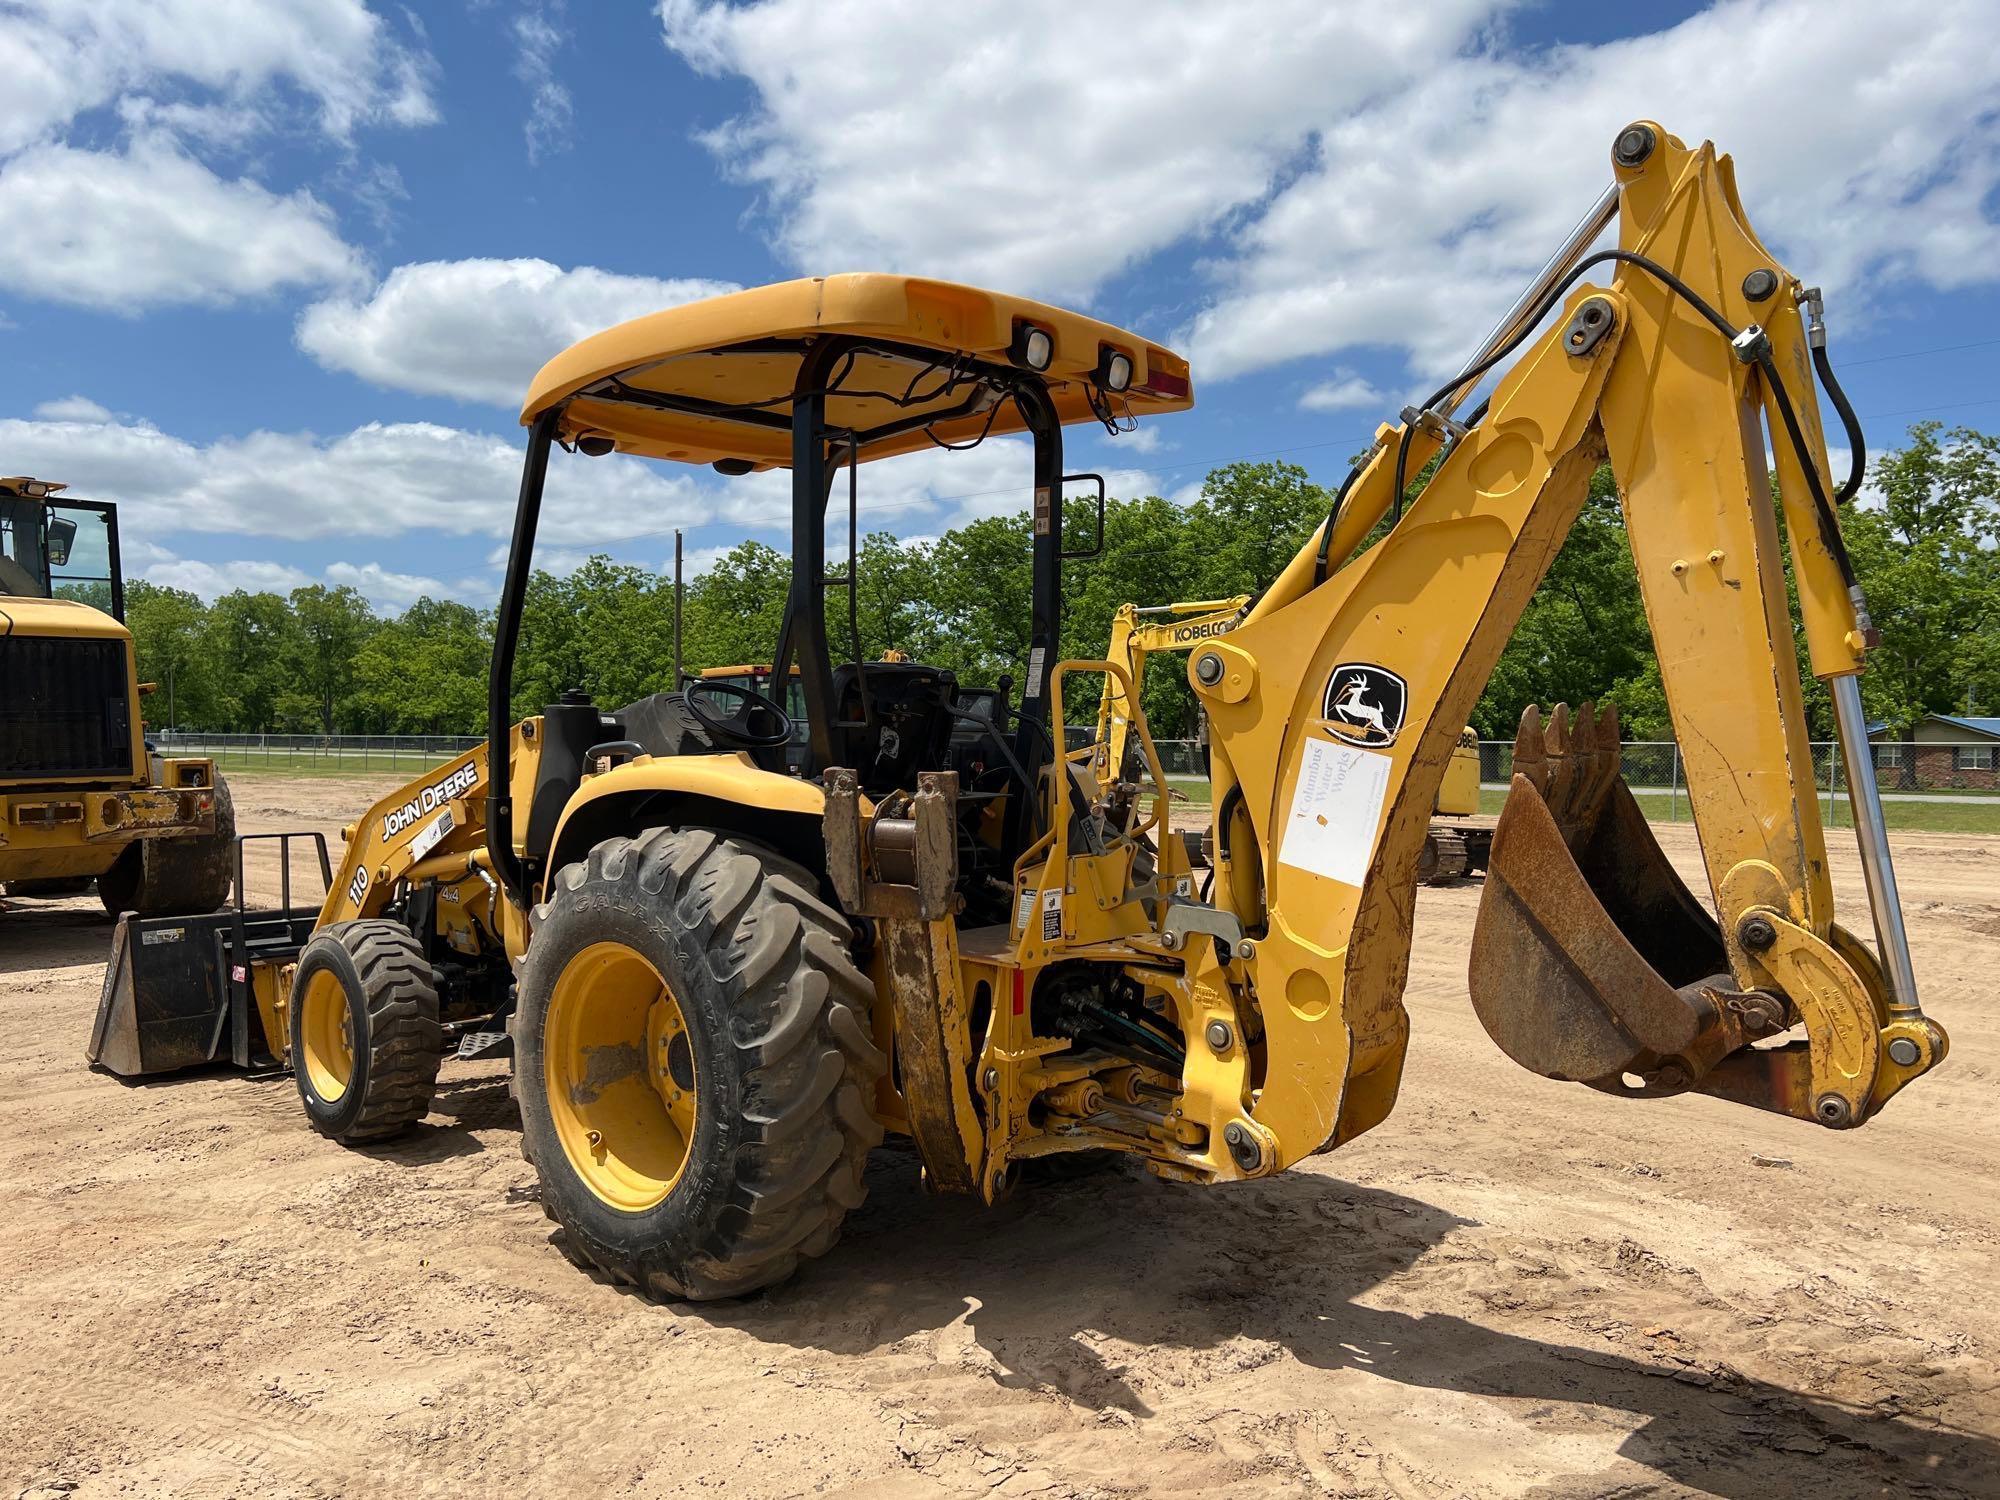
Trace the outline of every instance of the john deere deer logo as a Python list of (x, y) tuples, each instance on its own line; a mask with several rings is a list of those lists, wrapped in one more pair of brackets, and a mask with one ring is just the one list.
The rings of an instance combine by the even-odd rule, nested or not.
[(1328, 728), (1338, 737), (1358, 745), (1380, 748), (1393, 744), (1406, 716), (1408, 697), (1407, 684), (1399, 675), (1377, 665), (1361, 663), (1347, 663), (1337, 666), (1329, 678), (1322, 712)]

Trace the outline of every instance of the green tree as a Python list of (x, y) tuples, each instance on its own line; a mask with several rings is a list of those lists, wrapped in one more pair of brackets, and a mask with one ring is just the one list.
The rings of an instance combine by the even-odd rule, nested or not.
[(148, 717), (167, 727), (175, 727), (199, 707), (205, 685), (200, 675), (204, 662), (202, 642), (208, 608), (191, 592), (132, 579), (125, 587), (126, 622), (134, 637), (136, 670), (140, 681), (157, 683), (160, 695), (148, 704)]
[(1881, 496), (1879, 506), (1863, 502), (1849, 508), (1843, 523), (1849, 549), (1882, 639), (1860, 681), (1869, 717), (1906, 729), (1929, 712), (1972, 713), (2000, 702), (2000, 650), (1994, 635), (2000, 624), (2000, 575), (1992, 548), (2000, 522), (2000, 438), (1959, 427), (1946, 434), (1938, 422), (1913, 424), (1903, 449), (1886, 453), (1870, 467), (1871, 488)]
[(257, 731), (278, 727), (278, 700), (295, 690), (291, 673), (298, 654), (295, 639), (297, 625), (288, 601), (277, 593), (236, 591), (221, 596), (208, 610), (201, 638), (202, 676), (205, 688), (200, 724), (204, 728)]
[(307, 721), (301, 726), (332, 734), (338, 726), (340, 713), (354, 689), (356, 656), (379, 624), (367, 599), (349, 585), (331, 588), (315, 584), (294, 589), (289, 599), (296, 628), (290, 635), (297, 651), (292, 689), (280, 698), (278, 708), (282, 718)]
[(352, 704), (363, 728), (388, 733), (428, 734), (475, 733), (485, 730), (487, 715), (487, 671), (492, 642), (491, 616), (454, 601), (437, 601), (426, 597), (370, 634), (355, 656)]
[(687, 670), (769, 662), (775, 650), (791, 576), (790, 558), (763, 543), (747, 539), (719, 558), (689, 585), (684, 613), (683, 652)]

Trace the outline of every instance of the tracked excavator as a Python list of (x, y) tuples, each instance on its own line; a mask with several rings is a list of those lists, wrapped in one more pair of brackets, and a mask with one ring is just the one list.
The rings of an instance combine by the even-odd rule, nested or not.
[[(1831, 474), (1813, 374), (1845, 415), (1825, 354), (1820, 299), (1756, 238), (1727, 158), (1641, 121), (1618, 133), (1598, 206), (1463, 370), (1380, 432), (1319, 530), (1233, 627), (1191, 653), (1188, 677), (1213, 726), (1214, 878), (1203, 900), (1183, 844), (1164, 835), (1165, 779), (1132, 683), (1116, 662), (1060, 659), (1062, 577), (1097, 545), (1064, 529), (1065, 425), (1165, 415), (1193, 402), (1188, 364), (1143, 336), (1044, 304), (911, 276), (833, 276), (740, 292), (622, 323), (557, 355), (528, 390), (526, 456), (496, 624), (488, 743), (376, 806), (355, 825), (323, 906), (219, 917), (212, 930), (124, 921), (93, 1048), (117, 1072), (178, 1064), (163, 1027), (242, 1039), (241, 1051), (288, 1062), (312, 1123), (337, 1140), (375, 1139), (422, 1116), (444, 1047), (510, 1048), (524, 1139), (561, 1247), (579, 1263), (663, 1297), (724, 1297), (769, 1285), (833, 1246), (884, 1132), (907, 1135), (937, 1191), (991, 1201), (1035, 1158), (1118, 1151), (1163, 1178), (1216, 1185), (1273, 1174), (1377, 1127), (1395, 1104), (1410, 1027), (1403, 1005), (1418, 858), (1440, 781), (1487, 674), (1607, 457), (1615, 473), (1689, 787), (1707, 890), (1682, 885), (1620, 780), (1616, 721), (1587, 707), (1524, 719), (1470, 958), (1471, 1003), (1504, 1053), (1542, 1077), (1641, 1101), (1697, 1092), (1836, 1130), (1860, 1126), (1946, 1055), (1946, 1033), (1920, 1009), (1855, 685), (1874, 635), (1842, 541), (1837, 505), (1859, 482)], [(576, 695), (514, 722), (511, 677), (549, 466), (611, 453), (791, 474), (793, 570), (773, 679), (797, 667), (806, 753), (791, 765), (792, 709), (755, 686), (604, 708)], [(1018, 700), (973, 712), (945, 668), (837, 654), (827, 622), (827, 508), (869, 462), (1016, 433), (1033, 454), (1032, 623)], [(1874, 945), (1836, 917), (1793, 641), (1781, 528), (1812, 670), (1830, 686), (1853, 797)], [(1064, 747), (1065, 691), (1085, 672), (1121, 679), (1149, 799), (1093, 746)], [(953, 765), (953, 730), (971, 718), (984, 748), (974, 771)]]
[[(1469, 725), (1461, 734), (1439, 786), (1434, 817), (1427, 830), (1417, 868), (1420, 884), (1444, 884), (1483, 871), (1489, 858), (1493, 821), (1480, 815), (1481, 776), (1478, 737)], [(1224, 599), (1183, 601), (1149, 607), (1126, 602), (1114, 612), (1105, 658), (1123, 667), (1137, 691), (1143, 693), (1146, 659), (1160, 652), (1187, 653), (1202, 643), (1229, 632), (1247, 616), (1256, 596), (1246, 594)], [(1095, 739), (1099, 751), (1091, 767), (1100, 780), (1110, 779), (1109, 767), (1119, 766), (1121, 778), (1133, 778), (1141, 771), (1131, 744), (1131, 717), (1118, 677), (1106, 674), (1100, 690)], [(1207, 773), (1206, 720), (1202, 722), (1203, 771)], [(1200, 844), (1202, 862), (1207, 863), (1209, 840)]]

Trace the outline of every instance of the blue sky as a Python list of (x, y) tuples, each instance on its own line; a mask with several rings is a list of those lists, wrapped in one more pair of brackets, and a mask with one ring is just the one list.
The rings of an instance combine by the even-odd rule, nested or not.
[[(350, 582), (393, 611), (425, 591), (491, 601), (521, 443), (512, 403), (541, 358), (603, 323), (732, 286), (840, 270), (889, 269), (950, 276), (1079, 305), (1192, 355), (1199, 407), (1123, 438), (1078, 434), (1075, 462), (1112, 471), (1122, 492), (1185, 493), (1214, 461), (1284, 454), (1332, 483), (1375, 423), (1462, 358), (1600, 186), (1615, 127), (1642, 115), (1735, 153), (1751, 216), (1793, 270), (1828, 287), (1835, 353), (1876, 448), (1922, 416), (2000, 426), (2000, 0), (1844, 7), (1751, 0), (1702, 8), (1440, 1), (1385, 20), (1377, 7), (1280, 0), (1252, 6), (776, 0), (750, 5), (525, 0), (17, 0), (0, 10), (0, 218), (0, 465), (122, 503), (130, 571), (201, 591)], [(558, 472), (545, 538), (559, 567), (597, 549), (658, 567), (681, 524), (698, 559), (753, 534), (780, 545), (778, 486), (615, 460)], [(1026, 459), (1016, 444), (925, 457), (874, 470), (872, 525), (913, 537), (1025, 503)]]

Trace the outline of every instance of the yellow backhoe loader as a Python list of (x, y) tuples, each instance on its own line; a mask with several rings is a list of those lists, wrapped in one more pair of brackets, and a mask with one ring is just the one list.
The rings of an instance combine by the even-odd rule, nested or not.
[[(553, 358), (526, 395), (527, 452), (497, 620), (488, 744), (379, 805), (356, 826), (309, 937), (243, 923), (211, 934), (232, 989), (210, 1026), (241, 1025), (290, 1058), (313, 1123), (340, 1140), (379, 1135), (421, 1115), (449, 1029), (509, 1037), (525, 1148), (571, 1257), (654, 1294), (706, 1298), (766, 1287), (833, 1245), (884, 1131), (907, 1134), (937, 1190), (989, 1201), (1033, 1158), (1110, 1149), (1167, 1178), (1212, 1184), (1270, 1175), (1380, 1124), (1398, 1094), (1416, 866), (1438, 787), (1476, 696), (1607, 455), (1615, 471), (1686, 772), (1710, 901), (1680, 884), (1619, 777), (1616, 723), (1589, 710), (1524, 720), (1471, 955), (1472, 1004), (1504, 1052), (1542, 1076), (1641, 1098), (1696, 1091), (1838, 1129), (1860, 1125), (1945, 1055), (1946, 1034), (1920, 1011), (1855, 688), (1872, 632), (1843, 547), (1812, 370), (1827, 382), (1818, 300), (1750, 230), (1727, 159), (1642, 121), (1617, 135), (1610, 190), (1473, 361), (1376, 439), (1321, 528), (1232, 629), (1191, 653), (1189, 678), (1212, 723), (1216, 878), (1201, 900), (1183, 843), (1164, 834), (1165, 779), (1132, 684), (1119, 663), (1059, 659), (1061, 575), (1097, 549), (1064, 531), (1064, 426), (1162, 415), (1192, 404), (1188, 365), (1145, 337), (1040, 303), (908, 276), (837, 276), (748, 290), (622, 323)], [(747, 684), (604, 709), (576, 695), (513, 723), (511, 679), (548, 467), (558, 451), (791, 471), (793, 577), (773, 677), (797, 666), (808, 756), (794, 774), (788, 707)], [(1032, 452), (1032, 622), (1018, 705), (975, 716), (941, 667), (837, 659), (827, 629), (826, 508), (843, 485), (852, 515), (863, 463), (1018, 432)], [(1830, 684), (1850, 776), (1876, 947), (1836, 921), (1781, 563), (1782, 520), (1813, 670)], [(1072, 676), (1120, 678), (1151, 797), (1057, 737)], [(134, 920), (106, 988), (98, 1050), (121, 1051), (146, 1018), (148, 924)], [(991, 751), (968, 779), (949, 763), (965, 715)], [(1408, 481), (1437, 456), (1435, 474), (1407, 506)], [(1490, 372), (1491, 397), (1457, 415)], [(1615, 220), (1617, 248), (1589, 249)]]
[(67, 486), (23, 476), (0, 479), (0, 879), (9, 898), (70, 895), (96, 886), (107, 911), (152, 915), (213, 910), (228, 895), (234, 827), (228, 791), (208, 758), (160, 756), (145, 740), (140, 702), (153, 687), (138, 682), (130, 633), (127, 628), (115, 506), (60, 497)]
[[(1494, 823), (1480, 815), (1481, 776), (1477, 734), (1468, 726), (1455, 747), (1438, 790), (1435, 816), (1428, 829), (1417, 867), (1420, 883), (1441, 884), (1485, 870), (1489, 855)], [(1247, 616), (1256, 596), (1240, 595), (1225, 599), (1176, 602), (1158, 606), (1120, 605), (1114, 614), (1105, 658), (1121, 666), (1137, 691), (1143, 693), (1145, 664), (1150, 655), (1165, 651), (1183, 653), (1230, 630)], [(1100, 781), (1111, 781), (1109, 767), (1118, 766), (1120, 779), (1136, 778), (1142, 769), (1132, 757), (1131, 717), (1118, 677), (1106, 673), (1101, 686), (1095, 736), (1098, 754), (1091, 768)], [(1201, 722), (1203, 773), (1208, 771), (1206, 718)]]

